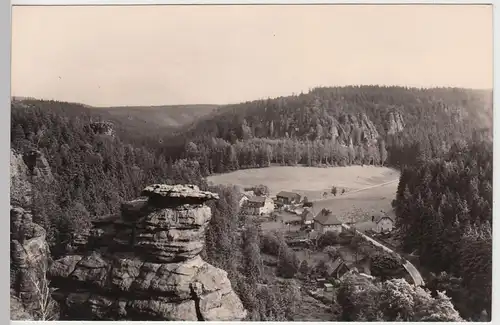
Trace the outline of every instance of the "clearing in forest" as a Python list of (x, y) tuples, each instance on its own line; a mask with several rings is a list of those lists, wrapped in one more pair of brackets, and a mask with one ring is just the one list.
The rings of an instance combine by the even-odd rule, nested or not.
[(208, 181), (215, 184), (232, 185), (236, 185), (242, 187), (248, 187), (261, 184), (268, 186), (271, 195), (275, 195), (281, 191), (294, 191), (302, 195), (305, 195), (311, 200), (321, 199), (325, 192), (332, 197), (331, 190), (333, 186), (337, 187), (339, 192), (344, 188), (348, 192), (399, 180), (399, 172), (391, 168), (371, 166), (360, 166), (330, 167), (326, 168), (318, 167), (284, 166), (274, 166), (272, 167), (240, 170), (234, 172), (209, 176)]

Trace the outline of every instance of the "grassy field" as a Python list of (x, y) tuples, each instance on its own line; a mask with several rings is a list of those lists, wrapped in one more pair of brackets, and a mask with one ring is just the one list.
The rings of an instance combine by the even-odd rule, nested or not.
[(315, 213), (320, 211), (324, 208), (328, 209), (334, 212), (339, 219), (344, 222), (356, 222), (368, 220), (372, 214), (381, 211), (393, 216), (393, 210), (390, 202), (395, 199), (398, 183), (397, 179), (391, 183), (386, 184), (379, 186), (370, 188), (356, 192), (346, 194), (325, 200), (320, 200), (313, 202), (313, 209)]
[(321, 199), (324, 192), (328, 192), (330, 197), (334, 197), (330, 193), (332, 186), (335, 186), (340, 189), (345, 188), (346, 190), (353, 191), (372, 186), (396, 180), (399, 178), (399, 172), (390, 168), (369, 166), (354, 166), (325, 168), (315, 167), (308, 167), (277, 166), (273, 167), (241, 170), (229, 173), (209, 176), (208, 181), (216, 184), (237, 185), (243, 187), (247, 187), (255, 185), (263, 184), (269, 187), (272, 196), (283, 190), (290, 191), (294, 191), (307, 196), (310, 200)]
[[(282, 190), (294, 191), (307, 196), (309, 200), (313, 202), (313, 212), (316, 214), (324, 208), (331, 210), (343, 222), (356, 222), (366, 220), (375, 212), (383, 211), (387, 213), (392, 213), (391, 201), (395, 198), (399, 176), (399, 172), (390, 168), (369, 166), (357, 166), (322, 168), (308, 167), (290, 167), (286, 166), (243, 170), (225, 174), (210, 176), (208, 180), (216, 184), (230, 184), (244, 187), (261, 184), (268, 186), (272, 196)], [(332, 186), (351, 189), (342, 195), (333, 196), (330, 192)], [(284, 228), (281, 223), (268, 222), (265, 226), (266, 230)], [(330, 193), (327, 197), (323, 198), (323, 192)]]

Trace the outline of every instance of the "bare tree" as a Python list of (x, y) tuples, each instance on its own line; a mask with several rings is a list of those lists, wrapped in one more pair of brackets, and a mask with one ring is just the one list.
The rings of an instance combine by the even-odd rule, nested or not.
[(52, 290), (50, 287), (50, 281), (47, 276), (48, 270), (48, 261), (44, 260), (37, 263), (31, 263), (30, 267), (27, 271), (28, 278), (34, 289), (34, 296), (33, 300), (34, 306), (33, 315), (37, 321), (47, 321), (56, 320), (58, 306), (52, 297)]

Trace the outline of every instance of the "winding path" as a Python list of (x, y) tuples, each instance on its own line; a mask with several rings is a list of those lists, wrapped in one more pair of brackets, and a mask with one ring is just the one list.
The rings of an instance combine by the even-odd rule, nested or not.
[[(359, 231), (354, 229), (355, 233), (361, 236), (362, 238), (371, 243), (375, 246), (389, 253), (395, 254), (399, 257), (404, 261), (403, 266), (410, 275), (415, 285), (420, 286), (424, 286), (425, 284), (424, 280), (420, 273), (417, 269), (412, 263), (400, 256), (400, 254), (391, 249), (379, 242), (363, 233)], [(343, 228), (349, 231), (354, 231), (350, 226), (346, 224), (342, 224)]]

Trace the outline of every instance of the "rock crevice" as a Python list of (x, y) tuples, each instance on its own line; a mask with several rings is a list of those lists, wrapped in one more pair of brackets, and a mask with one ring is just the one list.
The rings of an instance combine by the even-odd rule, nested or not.
[(51, 277), (59, 289), (55, 295), (62, 307), (67, 318), (76, 319), (109, 320), (202, 320), (208, 321), (239, 320), (246, 318), (246, 312), (234, 291), (225, 271), (217, 268), (204, 261), (199, 255), (204, 247), (205, 230), (211, 217), (211, 210), (203, 203), (207, 200), (219, 198), (213, 193), (200, 191), (196, 186), (180, 186), (154, 185), (146, 188), (142, 193), (144, 197), (123, 204), (121, 214), (117, 216), (108, 216), (94, 222), (94, 228), (85, 236), (80, 236), (73, 252), (54, 262), (50, 270)]

